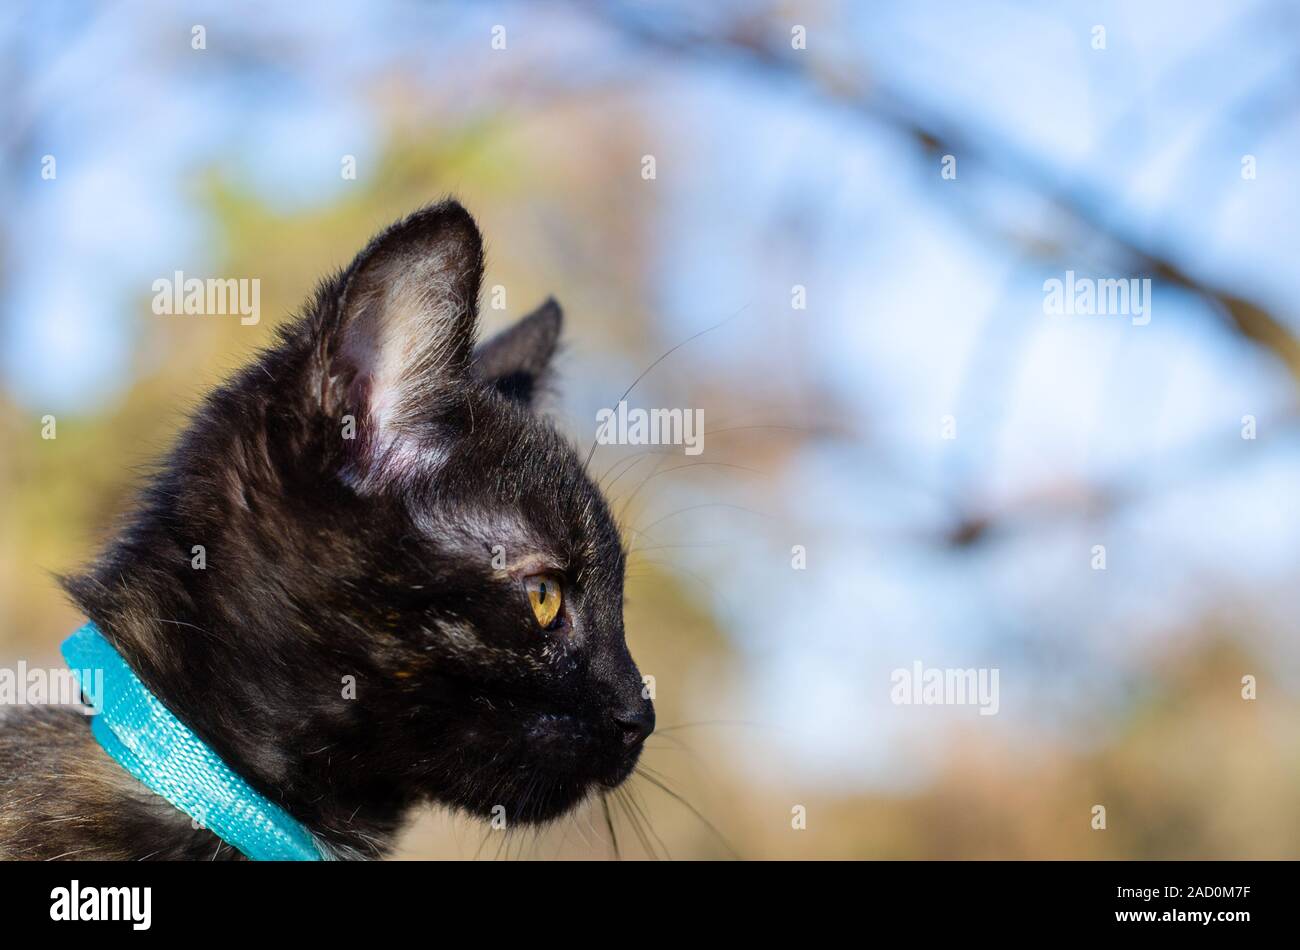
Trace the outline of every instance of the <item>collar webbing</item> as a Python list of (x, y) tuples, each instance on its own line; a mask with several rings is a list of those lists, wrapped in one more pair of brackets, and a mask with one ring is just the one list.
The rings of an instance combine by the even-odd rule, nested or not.
[[(143, 784), (253, 860), (322, 860), (322, 855), (311, 833), (299, 822), (262, 795), (225, 764), (211, 748), (162, 704), (146, 687), (91, 621), (62, 643), (62, 653), (94, 710), (92, 732), (104, 751)], [(102, 696), (90, 694), (98, 682), (83, 675), (102, 670)]]

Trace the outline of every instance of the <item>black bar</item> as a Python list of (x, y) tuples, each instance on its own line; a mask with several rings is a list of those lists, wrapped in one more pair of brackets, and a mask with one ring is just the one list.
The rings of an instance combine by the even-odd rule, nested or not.
[(52, 921), (53, 891), (77, 881), (82, 896), (95, 887), (150, 887), (149, 932), (168, 936), (366, 934), (379, 925), (417, 926), (436, 942), (465, 928), (483, 927), (497, 939), (503, 931), (539, 934), (557, 927), (582, 929), (591, 921), (623, 918), (629, 928), (661, 928), (679, 919), (695, 928), (805, 922), (811, 926), (842, 925), (864, 935), (915, 927), (917, 935), (1123, 934), (1212, 934), (1217, 940), (1284, 926), (1293, 915), (1296, 864), (1276, 862), (992, 862), (910, 863), (395, 862), (363, 864), (196, 864), (0, 863), (0, 904), (7, 927), (90, 933), (132, 933), (132, 921)]

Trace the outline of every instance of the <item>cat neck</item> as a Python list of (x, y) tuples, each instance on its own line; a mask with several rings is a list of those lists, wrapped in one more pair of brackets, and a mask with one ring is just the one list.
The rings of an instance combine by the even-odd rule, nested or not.
[[(376, 856), (388, 850), (404, 816), (421, 795), (384, 756), (391, 740), (381, 730), (399, 728), (400, 715), (357, 715), (369, 682), (381, 674), (364, 648), (340, 629), (357, 608), (312, 566), (322, 557), (346, 558), (350, 548), (367, 543), (361, 521), (351, 514), (351, 496), (341, 485), (327, 502), (332, 518), (303, 531), (301, 513), (293, 509), (298, 472), (274, 460), (279, 446), (291, 446), (301, 457), (312, 458), (305, 433), (277, 431), (272, 439), (264, 422), (240, 428), (200, 416), (161, 475), (148, 485), (127, 527), (86, 574), (64, 579), (64, 587), (155, 696), (213, 749), (232, 770), (339, 851)], [(316, 499), (331, 489), (315, 484)]]
[(226, 645), (257, 635), (261, 631), (224, 629), (177, 617), (164, 618), (144, 600), (134, 599), (124, 610), (97, 609), (90, 615), (150, 691), (176, 716), (198, 734), (234, 772), (304, 825), (336, 854), (349, 857), (381, 857), (389, 852), (409, 810), (419, 797), (382, 778), (382, 773), (370, 759), (385, 737), (362, 743), (350, 730), (335, 728), (329, 703), (318, 702), (318, 696), (335, 685), (308, 670), (276, 672), (275, 664), (261, 665), (255, 657), (225, 657)]

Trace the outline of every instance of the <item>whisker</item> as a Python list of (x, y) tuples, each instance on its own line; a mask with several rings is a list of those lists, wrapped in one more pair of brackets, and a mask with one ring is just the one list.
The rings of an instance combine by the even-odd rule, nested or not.
[(654, 735), (658, 735), (687, 728), (697, 728), (709, 726), (740, 726), (758, 728), (767, 728), (767, 724), (759, 722), (738, 720), (709, 720), (676, 724), (662, 727), (656, 727)]
[(721, 433), (756, 430), (774, 430), (795, 431), (810, 434), (821, 434), (832, 431), (825, 427), (813, 427), (778, 424), (756, 424), (741, 426), (730, 426), (704, 431), (704, 436), (714, 436)]
[(472, 860), (479, 860), (481, 853), (487, 842), (495, 831), (489, 826), (479, 846), (474, 855)]
[(622, 504), (620, 511), (620, 516), (629, 510), (631, 503), (648, 482), (659, 476), (686, 469), (705, 466), (726, 468), (739, 470), (762, 477), (767, 477), (765, 472), (745, 466), (731, 463), (706, 461), (688, 463), (665, 469), (655, 471), (644, 479)]
[[(652, 453), (649, 450), (628, 455), (614, 461), (609, 467), (596, 481), (597, 487), (603, 492), (608, 494), (612, 488), (630, 469), (635, 467), (644, 456)], [(604, 480), (612, 475), (619, 466), (624, 466), (620, 472), (608, 485), (604, 484)]]
[[(722, 321), (696, 333), (672, 347), (648, 366), (632, 383), (615, 402), (615, 405), (623, 401), (647, 374), (669, 356), (692, 341), (724, 326), (749, 307), (748, 303), (731, 314)], [(584, 463), (584, 468), (589, 465), (599, 443), (598, 436), (593, 439), (591, 447)]]
[(600, 799), (606, 824), (614, 854), (615, 860), (621, 860), (621, 852), (609, 804), (608, 795), (602, 792)]
[(644, 457), (652, 455), (670, 455), (676, 453), (670, 449), (648, 449), (633, 453), (618, 460), (611, 464), (610, 468), (602, 478), (606, 477), (621, 464), (630, 460), (632, 464), (627, 466), (607, 485), (598, 484), (606, 494), (610, 493), (619, 480), (630, 471), (635, 468)]
[(652, 836), (668, 859), (672, 859), (671, 853), (654, 828), (644, 804), (636, 795), (635, 790), (629, 787), (627, 795), (629, 803), (639, 814), (648, 832)]
[(692, 814), (711, 832), (730, 854), (735, 859), (739, 860), (740, 856), (724, 835), (693, 805), (680, 794), (672, 789), (659, 779), (645, 772), (643, 766), (638, 766), (636, 772), (643, 778), (663, 791), (684, 806)]
[(501, 832), (501, 840), (499, 843), (493, 858), (493, 862), (500, 860), (503, 848), (508, 843), (511, 830), (508, 828)]
[(656, 732), (652, 739), (657, 739), (672, 743), (671, 747), (650, 744), (650, 740), (647, 740), (646, 748), (652, 752), (667, 751), (682, 752), (689, 756), (692, 762), (700, 766), (706, 773), (711, 772), (706, 762), (699, 754), (680, 738), (674, 735), (660, 735)]
[(722, 542), (711, 542), (663, 544), (640, 548), (634, 547), (628, 551), (629, 559), (632, 555), (646, 552), (659, 550), (680, 549), (705, 549), (731, 547), (743, 542), (739, 540)]
[(595, 851), (595, 845), (586, 835), (578, 818), (580, 811), (584, 818), (589, 818), (590, 808), (584, 807), (570, 812), (567, 816), (568, 820), (564, 825), (563, 832), (557, 846), (557, 853), (562, 853), (568, 838), (570, 830), (576, 829), (578, 835), (582, 840), (584, 845), (588, 851)]
[(616, 800), (621, 806), (634, 832), (647, 856), (653, 860), (658, 860), (658, 855), (652, 843), (646, 834), (636, 814), (632, 809), (627, 793), (626, 788), (620, 788), (615, 791)]
[(623, 521), (629, 509), (631, 501), (645, 484), (658, 473), (662, 464), (664, 459), (664, 455), (660, 454), (650, 472), (637, 486), (623, 502), (620, 506), (617, 518), (618, 521)]
[(638, 533), (643, 533), (669, 519), (688, 512), (708, 508), (727, 508), (742, 511), (760, 517), (771, 517), (763, 513), (743, 506), (723, 503), (704, 503), (683, 508), (672, 512), (641, 528), (637, 529)]
[[(710, 596), (715, 597), (725, 605), (728, 610), (733, 609), (730, 601), (722, 595), (717, 588), (698, 573), (672, 561), (643, 558), (641, 564), (648, 566), (660, 567), (693, 580), (700, 584)], [(629, 580), (641, 576), (650, 576), (630, 574), (626, 575)]]

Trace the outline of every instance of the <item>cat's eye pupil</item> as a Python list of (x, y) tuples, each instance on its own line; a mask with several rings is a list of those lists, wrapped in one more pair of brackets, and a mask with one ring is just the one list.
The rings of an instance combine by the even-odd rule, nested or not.
[(563, 601), (563, 586), (552, 574), (530, 575), (524, 579), (524, 586), (536, 621), (543, 630), (550, 630), (559, 625)]

